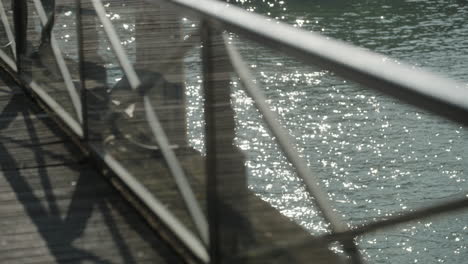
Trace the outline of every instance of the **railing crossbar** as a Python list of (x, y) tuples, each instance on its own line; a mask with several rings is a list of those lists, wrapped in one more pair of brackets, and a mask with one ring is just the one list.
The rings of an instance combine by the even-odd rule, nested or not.
[(294, 57), (310, 65), (316, 65), (332, 71), (345, 78), (359, 83), (435, 113), (457, 122), (468, 127), (468, 91), (463, 84), (402, 64), (393, 62), (386, 57), (353, 46), (340, 41), (327, 38), (319, 34), (292, 27), (287, 24), (276, 21), (271, 21), (261, 15), (246, 11), (238, 7), (226, 3), (222, 1), (212, 0), (195, 1), (191, 0), (150, 0), (154, 2), (170, 2), (209, 21), (214, 26), (221, 30), (228, 30), (266, 46)]

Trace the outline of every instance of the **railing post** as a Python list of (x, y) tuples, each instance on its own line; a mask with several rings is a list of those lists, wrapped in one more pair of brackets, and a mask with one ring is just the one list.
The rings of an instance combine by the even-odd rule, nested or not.
[(81, 104), (81, 108), (82, 124), (81, 122), (83, 132), (83, 136), (82, 140), (86, 142), (89, 138), (88, 116), (87, 99), (87, 92), (85, 83), (84, 68), (85, 70), (84, 59), (84, 49), (83, 51), (84, 43), (84, 35), (82, 19), (82, 9), (81, 0), (75, 0), (76, 24), (77, 45), (78, 53), (78, 65), (79, 89)]
[(207, 185), (207, 203), (210, 233), (210, 256), (213, 263), (222, 263), (244, 251), (251, 246), (251, 232), (249, 222), (249, 210), (247, 180), (244, 163), (245, 159), (243, 155), (233, 143), (236, 137), (234, 111), (231, 105), (231, 93), (230, 84), (232, 71), (221, 33), (214, 28), (205, 20), (202, 25), (202, 38), (203, 82), (205, 102), (204, 108), (205, 124), (206, 163)]
[(218, 246), (219, 248), (219, 237), (218, 204), (216, 167), (216, 138), (215, 117), (213, 108), (215, 103), (213, 82), (211, 81), (214, 70), (212, 60), (212, 31), (208, 23), (203, 22), (201, 26), (202, 49), (203, 77), (204, 82), (203, 85), (204, 98), (205, 134), (206, 160), (206, 170), (207, 210), (209, 229), (209, 251), (211, 263), (219, 263), (220, 256)]
[(77, 37), (79, 52), (79, 59), (80, 95), (82, 102), (82, 113), (83, 121), (82, 123), (84, 140), (91, 140), (101, 139), (101, 130), (105, 125), (103, 124), (102, 117), (108, 104), (107, 91), (106, 93), (107, 71), (103, 66), (104, 62), (99, 52), (100, 48), (99, 31), (100, 29), (96, 14), (93, 10), (91, 1), (87, 0), (76, 0), (75, 4), (77, 9)]
[(22, 73), (24, 64), (20, 61), (23, 59), (23, 55), (26, 53), (27, 45), (28, 9), (26, 0), (11, 0), (11, 2), (13, 13), (14, 30), (15, 34), (16, 52), (16, 62), (18, 73)]

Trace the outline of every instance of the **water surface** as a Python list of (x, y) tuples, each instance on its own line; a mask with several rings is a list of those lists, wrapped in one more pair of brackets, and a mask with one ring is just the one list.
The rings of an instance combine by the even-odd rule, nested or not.
[[(436, 116), (337, 77), (327, 71), (302, 65), (294, 60), (241, 39), (237, 39), (244, 55), (263, 86), (273, 108), (281, 118), (282, 123), (296, 139), (298, 149), (314, 172), (319, 176), (337, 210), (349, 224), (354, 225), (438, 202), (455, 195), (467, 194), (466, 170), (467, 130)], [(421, 67), (457, 80), (468, 85), (468, 7), (464, 1), (246, 1), (238, 4), (250, 11), (265, 14), (275, 19), (386, 55), (389, 60), (408, 63), (417, 68)], [(326, 232), (327, 226), (311, 207), (301, 183), (293, 173), (289, 164), (278, 152), (278, 148), (263, 125), (251, 101), (240, 88), (235, 93), (238, 121), (238, 145), (250, 155), (247, 165), (251, 174), (250, 187), (255, 192), (314, 233)], [(439, 263), (463, 263), (468, 254), (466, 245), (468, 214), (459, 213), (449, 217), (433, 219), (405, 225), (390, 230), (359, 238), (359, 244), (365, 256), (373, 263)]]

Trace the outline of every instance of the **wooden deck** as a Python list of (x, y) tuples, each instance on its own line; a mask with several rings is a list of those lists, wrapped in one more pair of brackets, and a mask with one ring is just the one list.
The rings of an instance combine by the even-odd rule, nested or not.
[(37, 110), (16, 85), (6, 80), (5, 76), (0, 75), (0, 240), (0, 258), (2, 263), (175, 263), (181, 262), (167, 245), (158, 238), (149, 228), (136, 212), (104, 178), (80, 155), (78, 150), (64, 136), (47, 114)]

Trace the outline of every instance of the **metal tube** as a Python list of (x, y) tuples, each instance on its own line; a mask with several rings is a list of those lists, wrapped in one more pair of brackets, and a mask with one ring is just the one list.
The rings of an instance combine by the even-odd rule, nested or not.
[(274, 246), (263, 247), (248, 251), (239, 257), (257, 257), (268, 254), (282, 248), (309, 248), (326, 243), (330, 243), (336, 241), (340, 241), (352, 239), (358, 236), (364, 235), (373, 232), (392, 227), (412, 221), (439, 215), (446, 213), (463, 209), (468, 207), (468, 196), (465, 196), (432, 206), (419, 209), (386, 219), (368, 223), (341, 233), (329, 234), (318, 237), (307, 239), (301, 239), (277, 242)]
[(82, 138), (83, 136), (83, 130), (80, 124), (54, 99), (50, 95), (46, 93), (42, 87), (32, 80), (26, 80), (27, 77), (23, 77), (23, 81), (25, 81), (36, 95), (40, 97), (69, 127), (76, 135)]
[[(61, 74), (64, 80), (64, 82), (73, 105), (79, 121), (81, 123), (83, 119), (82, 116), (82, 107), (80, 97), (72, 80), (71, 75), (61, 51), (53, 33), (51, 33), (51, 46), (58, 66)], [(47, 23), (47, 16), (45, 12), (44, 8), (40, 0), (33, 0), (35, 5), (36, 10), (40, 19), (42, 25), (45, 26)]]
[[(79, 123), (59, 104), (50, 96), (45, 92), (41, 86), (32, 80), (28, 77), (24, 76), (19, 77), (31, 88), (33, 92), (43, 100), (68, 126), (74, 133), (80, 137), (83, 137), (83, 130)], [(18, 71), (17, 67), (14, 61), (4, 52), (0, 49), (0, 58), (14, 71)]]
[[(314, 202), (324, 217), (331, 225), (332, 233), (348, 231), (348, 228), (343, 220), (336, 214), (331, 206), (327, 193), (320, 188), (319, 184), (320, 180), (312, 174), (305, 161), (302, 159), (294, 148), (294, 141), (280, 124), (277, 115), (271, 111), (266, 98), (257, 84), (253, 81), (255, 78), (251, 73), (247, 64), (244, 63), (241, 56), (233, 44), (229, 44), (229, 38), (225, 32), (224, 37), (224, 42), (233, 67), (247, 93), (253, 100), (262, 117), (288, 160), (296, 170), (297, 174), (304, 182), (308, 193), (314, 198)], [(352, 257), (354, 263), (361, 263), (362, 260), (352, 238), (347, 240), (342, 241), (346, 250)]]
[(146, 94), (143, 97), (146, 116), (154, 137), (160, 149), (172, 175), (175, 180), (187, 207), (204, 243), (207, 245), (209, 244), (208, 225), (207, 221), (195, 196), (193, 190), (192, 190), (182, 167), (174, 152), (170, 146), (170, 144), (166, 134), (155, 112), (150, 99)]
[(468, 207), (468, 194), (463, 197), (459, 198), (446, 202), (424, 208), (401, 214), (396, 216), (366, 224), (352, 229), (345, 232), (335, 234), (331, 234), (327, 236), (331, 240), (340, 240), (345, 237), (355, 237), (386, 228), (405, 223), (411, 221), (416, 220), (420, 220), (428, 217), (462, 209)]
[(150, 0), (154, 2), (163, 1), (175, 4), (210, 21), (215, 26), (223, 30), (229, 30), (276, 50), (283, 52), (311, 65), (316, 65), (333, 71), (343, 77), (388, 94), (402, 100), (440, 115), (464, 125), (468, 126), (468, 91), (463, 84), (420, 70), (416, 70), (403, 64), (398, 64), (381, 55), (358, 48), (340, 41), (327, 38), (318, 34), (299, 29), (277, 21), (270, 21), (264, 16), (250, 12), (223, 2), (214, 0), (195, 1), (191, 0)]
[(102, 3), (100, 0), (92, 0), (93, 7), (94, 7), (98, 17), (103, 25), (106, 35), (111, 44), (111, 46), (129, 82), (132, 89), (135, 90), (141, 85), (141, 83), (130, 61), (126, 55), (119, 38), (111, 22), (106, 15), (106, 12)]
[(77, 50), (78, 48), (78, 62), (79, 66), (78, 69), (79, 75), (78, 73), (80, 86), (79, 88), (81, 104), (82, 120), (83, 140), (86, 141), (88, 140), (89, 131), (88, 122), (88, 115), (87, 94), (85, 77), (83, 73), (84, 71), (84, 49), (83, 51), (84, 44), (83, 33), (81, 0), (75, 0), (76, 20)]
[(18, 70), (17, 66), (14, 60), (7, 55), (4, 51), (0, 50), (0, 59), (2, 59), (13, 71), (17, 72)]

